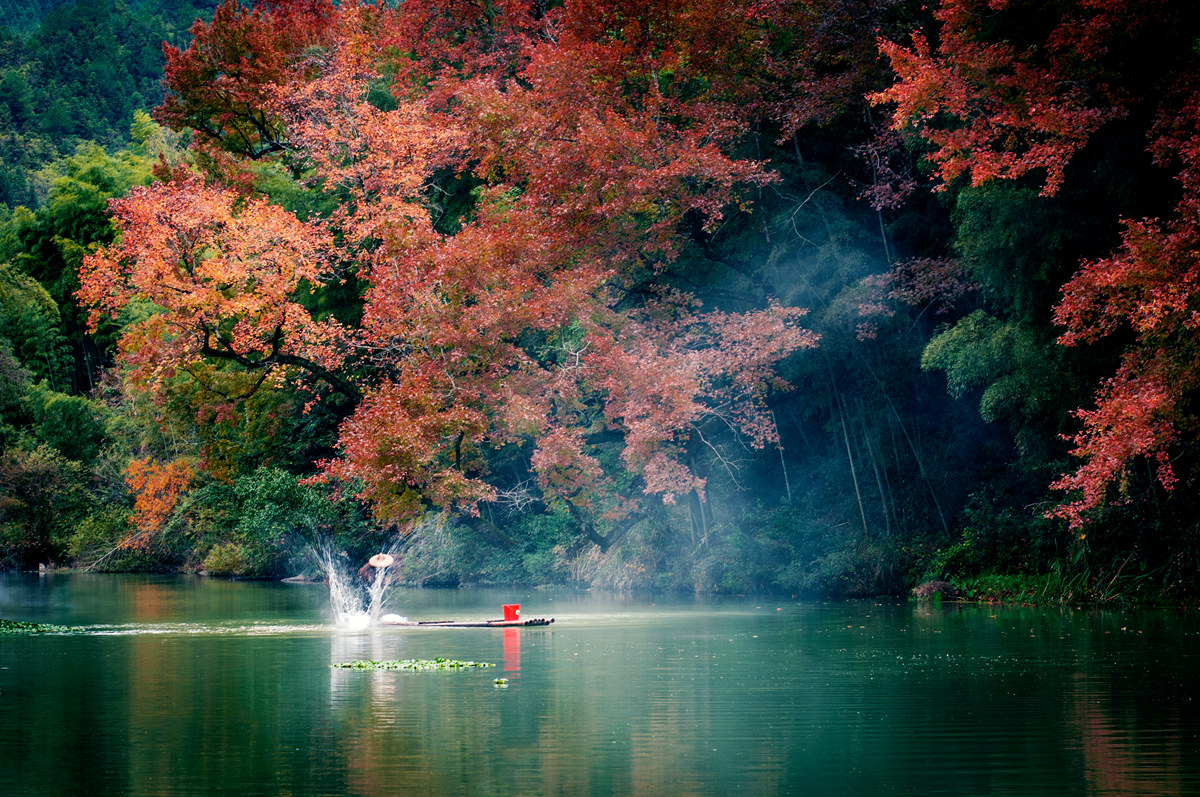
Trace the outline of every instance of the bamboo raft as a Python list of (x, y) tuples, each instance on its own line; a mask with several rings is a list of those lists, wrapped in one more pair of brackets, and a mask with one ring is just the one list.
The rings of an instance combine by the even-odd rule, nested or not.
[(417, 626), (446, 627), (523, 627), (546, 626), (554, 622), (553, 618), (535, 618), (524, 620), (501, 620), (467, 621), (446, 620), (442, 621), (418, 621)]
[(554, 618), (537, 618), (522, 620), (502, 620), (463, 621), (455, 620), (418, 621), (390, 621), (385, 618), (380, 620), (380, 624), (413, 627), (441, 627), (464, 628), (489, 627), (506, 628), (525, 627), (548, 626), (554, 622)]
[(507, 604), (502, 606), (503, 618), (499, 619), (475, 621), (445, 620), (417, 621), (411, 621), (396, 615), (386, 615), (380, 619), (380, 624), (422, 627), (452, 627), (457, 628), (496, 627), (506, 628), (547, 626), (554, 622), (553, 618), (538, 618), (521, 620), (520, 615), (520, 604)]

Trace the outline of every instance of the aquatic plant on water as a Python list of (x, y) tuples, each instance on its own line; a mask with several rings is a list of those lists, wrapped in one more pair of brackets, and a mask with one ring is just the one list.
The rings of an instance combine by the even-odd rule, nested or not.
[(0, 619), (0, 634), (30, 634), (53, 633), (62, 633), (71, 631), (71, 627), (65, 626), (32, 622)]
[(495, 667), (493, 663), (456, 660), (439, 657), (431, 660), (417, 659), (383, 661), (369, 660), (359, 660), (330, 665), (334, 668), (360, 670), (424, 671), (445, 671), (475, 668), (482, 668)]

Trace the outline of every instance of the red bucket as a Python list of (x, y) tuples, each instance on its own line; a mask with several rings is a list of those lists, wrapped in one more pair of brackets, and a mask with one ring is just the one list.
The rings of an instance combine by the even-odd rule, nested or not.
[(502, 605), (503, 613), (503, 621), (515, 621), (519, 620), (520, 608), (519, 604)]

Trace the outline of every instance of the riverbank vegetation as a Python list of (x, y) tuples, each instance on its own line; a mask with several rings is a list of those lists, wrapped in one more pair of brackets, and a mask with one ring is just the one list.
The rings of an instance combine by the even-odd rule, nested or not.
[(523, 583), (720, 592), (771, 590), (830, 595), (896, 594), (937, 579), (968, 595), (1068, 601), (1194, 601), (1200, 569), (1196, 426), (1200, 114), (1198, 13), (1189, 2), (810, 0), (561, 3), (407, 2), (120, 3), (78, 0), (0, 31), (0, 566), (199, 571), (247, 578), (287, 575), (301, 546), (325, 538), (360, 558), (401, 537), (398, 571), (410, 584)]

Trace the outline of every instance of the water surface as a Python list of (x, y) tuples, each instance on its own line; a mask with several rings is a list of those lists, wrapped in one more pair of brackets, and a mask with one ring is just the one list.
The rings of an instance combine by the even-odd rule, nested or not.
[[(498, 618), (501, 603), (521, 602), (523, 617), (555, 617), (550, 627), (521, 629), (336, 628), (322, 587), (156, 576), (0, 575), (0, 617), (74, 626), (69, 634), (0, 637), (0, 794), (696, 794), (1200, 794), (1200, 616), (1195, 611), (1119, 613), (881, 602), (809, 602), (786, 599), (648, 600), (589, 593), (489, 590), (398, 590), (387, 609), (417, 619)], [(333, 669), (332, 664), (359, 659), (434, 658), (438, 656), (493, 662), (496, 668), (455, 672), (364, 672)]]

